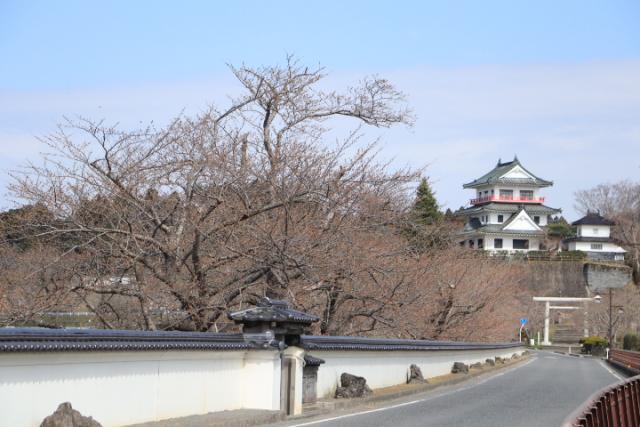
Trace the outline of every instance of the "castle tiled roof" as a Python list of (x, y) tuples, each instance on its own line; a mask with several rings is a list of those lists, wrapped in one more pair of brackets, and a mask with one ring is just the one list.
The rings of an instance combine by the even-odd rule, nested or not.
[(584, 242), (605, 243), (616, 243), (616, 242), (613, 238), (609, 237), (582, 236), (576, 236), (574, 237), (570, 237), (563, 240), (563, 242)]
[(532, 230), (504, 230), (504, 224), (489, 224), (473, 229), (469, 229), (465, 230), (462, 234), (497, 234), (515, 236), (540, 236), (544, 235), (544, 231)]
[(559, 213), (563, 210), (540, 204), (523, 204), (521, 205), (513, 203), (499, 203), (493, 202), (483, 205), (477, 206), (473, 206), (457, 211), (455, 215), (462, 215), (466, 216), (475, 215), (479, 215), (486, 212), (495, 212), (516, 213), (523, 207), (528, 214), (542, 214), (551, 215)]
[[(544, 187), (553, 185), (552, 181), (545, 180), (534, 175), (523, 166), (515, 156), (514, 161), (502, 163), (500, 160), (497, 165), (489, 172), (477, 179), (473, 181), (463, 185), (463, 188), (474, 188), (494, 184), (529, 185), (527, 186)], [(500, 178), (516, 166), (521, 168), (531, 176), (531, 178)]]
[(576, 226), (581, 225), (600, 225), (611, 226), (615, 225), (615, 222), (603, 217), (597, 212), (588, 212), (586, 216), (572, 223), (572, 225)]
[(476, 218), (472, 218), (465, 227), (465, 230), (460, 234), (501, 234), (515, 236), (539, 236), (544, 235), (544, 230), (506, 230), (505, 228), (515, 220), (520, 212), (524, 208), (521, 208), (504, 223), (496, 224), (483, 224)]

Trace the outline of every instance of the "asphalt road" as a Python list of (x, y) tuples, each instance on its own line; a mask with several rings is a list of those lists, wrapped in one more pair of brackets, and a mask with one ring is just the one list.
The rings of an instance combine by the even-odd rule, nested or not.
[(619, 380), (597, 359), (579, 358), (544, 352), (538, 352), (528, 361), (490, 376), (475, 378), (465, 383), (382, 404), (376, 407), (355, 409), (350, 412), (336, 412), (325, 416), (321, 419), (308, 419), (292, 425), (333, 427), (338, 426), (436, 426), (440, 427), (455, 426), (492, 427), (548, 427), (559, 426), (563, 420), (589, 396), (600, 388)]

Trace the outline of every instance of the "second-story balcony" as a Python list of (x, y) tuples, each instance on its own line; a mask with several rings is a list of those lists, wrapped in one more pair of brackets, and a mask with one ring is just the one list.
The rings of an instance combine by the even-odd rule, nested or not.
[(544, 197), (526, 196), (500, 195), (492, 195), (483, 197), (471, 199), (470, 204), (474, 205), (492, 202), (522, 203), (544, 203), (545, 199)]

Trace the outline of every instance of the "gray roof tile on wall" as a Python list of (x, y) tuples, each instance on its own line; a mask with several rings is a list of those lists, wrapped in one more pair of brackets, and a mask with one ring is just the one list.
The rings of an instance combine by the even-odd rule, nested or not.
[(124, 351), (175, 350), (239, 350), (251, 348), (245, 341), (242, 334), (206, 333), (170, 331), (140, 331), (118, 330), (80, 329), (17, 328), (0, 328), (0, 352), (38, 352), (61, 351)]

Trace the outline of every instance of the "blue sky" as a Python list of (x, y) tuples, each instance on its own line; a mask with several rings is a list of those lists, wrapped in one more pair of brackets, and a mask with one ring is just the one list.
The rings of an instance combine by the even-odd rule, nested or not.
[(113, 1), (0, 1), (0, 189), (7, 187), (6, 171), (36, 157), (41, 148), (35, 137), (51, 132), (61, 116), (79, 114), (121, 122), (124, 127), (151, 120), (162, 123), (181, 111), (198, 111), (211, 102), (221, 102), (236, 90), (224, 64), (270, 64), (282, 61), (286, 53), (294, 53), (306, 63), (324, 65), (331, 74), (330, 82), (339, 87), (369, 73), (388, 77), (407, 93), (418, 118), (414, 129), (370, 130), (368, 136), (383, 138), (382, 157), (395, 159), (395, 164), (426, 165), (442, 204), (456, 209), (472, 196), (460, 186), (490, 169), (499, 157), (510, 159), (516, 152), (527, 168), (557, 183), (547, 193), (549, 205), (563, 208), (567, 216), (574, 219), (573, 192), (601, 182), (640, 178), (640, 1), (532, 1), (350, 2), (328, 1), (306, 5), (311, 2)]

